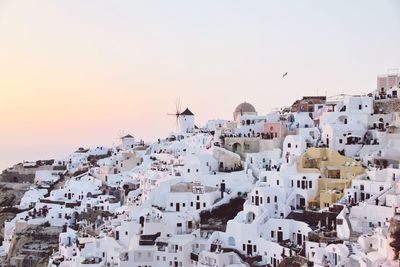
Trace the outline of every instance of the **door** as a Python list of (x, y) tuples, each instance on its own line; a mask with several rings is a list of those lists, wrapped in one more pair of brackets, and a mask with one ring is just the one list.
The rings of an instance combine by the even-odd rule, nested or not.
[(276, 241), (281, 242), (283, 239), (283, 232), (281, 231), (277, 231), (277, 236), (278, 240)]
[(252, 250), (253, 246), (251, 244), (247, 244), (247, 254), (248, 256), (252, 256)]
[(200, 209), (200, 202), (196, 202), (196, 209)]
[(302, 245), (302, 234), (298, 233), (297, 234), (297, 243), (298, 245)]
[(179, 212), (180, 210), (180, 203), (176, 203), (176, 211)]
[(259, 196), (256, 196), (255, 199), (255, 205), (257, 205), (258, 207), (259, 203)]
[(305, 207), (305, 199), (304, 198), (300, 198), (300, 207), (303, 208)]

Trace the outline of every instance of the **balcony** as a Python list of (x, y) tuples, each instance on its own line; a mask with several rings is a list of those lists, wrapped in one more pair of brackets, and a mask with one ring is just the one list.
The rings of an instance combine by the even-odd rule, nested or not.
[(199, 261), (199, 255), (197, 253), (193, 253), (193, 251), (190, 255), (190, 259), (197, 262)]
[(154, 244), (156, 243), (155, 240), (160, 236), (160, 232), (156, 233), (158, 234), (150, 235), (141, 235), (139, 242), (139, 245), (148, 246), (156, 245)]
[(155, 241), (151, 240), (139, 240), (139, 245), (146, 246), (150, 246), (155, 245)]

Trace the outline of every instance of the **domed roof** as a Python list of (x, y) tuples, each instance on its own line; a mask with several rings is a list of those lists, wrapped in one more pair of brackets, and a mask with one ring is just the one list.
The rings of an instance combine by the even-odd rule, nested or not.
[(240, 104), (236, 107), (234, 112), (237, 113), (255, 113), (256, 111), (253, 105), (249, 103), (245, 102), (244, 102)]

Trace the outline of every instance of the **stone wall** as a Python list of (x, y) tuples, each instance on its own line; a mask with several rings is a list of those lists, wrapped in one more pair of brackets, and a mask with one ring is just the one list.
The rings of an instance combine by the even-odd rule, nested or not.
[(384, 99), (382, 100), (375, 100), (374, 103), (374, 112), (377, 113), (386, 113), (399, 112), (400, 110), (400, 99)]

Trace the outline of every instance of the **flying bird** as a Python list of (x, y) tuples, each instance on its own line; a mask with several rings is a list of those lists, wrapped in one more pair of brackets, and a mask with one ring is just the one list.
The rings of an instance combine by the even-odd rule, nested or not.
[(288, 75), (288, 72), (287, 72), (283, 74), (282, 78), (283, 78)]

